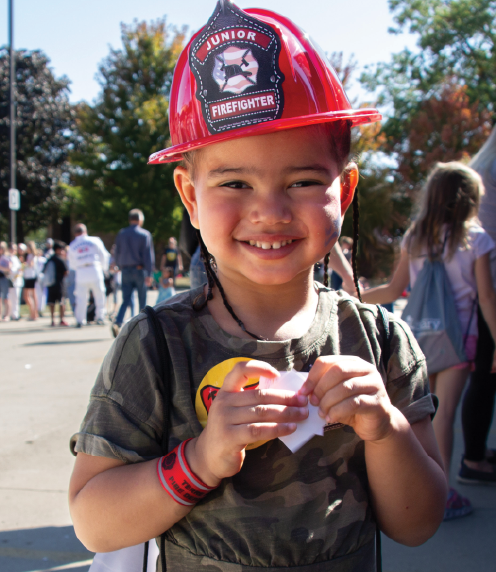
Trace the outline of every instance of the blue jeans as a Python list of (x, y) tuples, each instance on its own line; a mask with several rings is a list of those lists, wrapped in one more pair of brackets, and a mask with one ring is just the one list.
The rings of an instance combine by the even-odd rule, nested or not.
[(338, 291), (337, 290), (341, 289), (343, 282), (342, 278), (341, 277), (338, 273), (333, 270), (331, 272), (330, 287), (334, 290)]
[(146, 305), (147, 286), (145, 284), (145, 270), (134, 268), (122, 268), (122, 291), (123, 301), (115, 321), (115, 324), (122, 325), (126, 311), (131, 302), (133, 292), (136, 288), (138, 294), (139, 306), (139, 310), (143, 309)]
[(9, 292), (9, 282), (8, 278), (4, 276), (0, 278), (0, 299), (8, 300)]
[(198, 287), (207, 282), (207, 276), (204, 263), (201, 258), (200, 251), (199, 245), (192, 257), (190, 267), (190, 285), (192, 290)]

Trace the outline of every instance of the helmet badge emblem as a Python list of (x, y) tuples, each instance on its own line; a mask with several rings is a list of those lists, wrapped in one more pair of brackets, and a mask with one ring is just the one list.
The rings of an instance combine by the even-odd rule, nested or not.
[(212, 75), (214, 79), (219, 86), (221, 92), (230, 92), (236, 94), (241, 93), (249, 87), (256, 84), (257, 74), (259, 66), (250, 49), (242, 49), (235, 47), (229, 47), (223, 52), (215, 57), (215, 63)]
[(277, 119), (281, 117), (284, 107), (284, 94), (282, 86), (285, 78), (279, 66), (279, 55), (281, 51), (281, 41), (275, 28), (241, 10), (230, 2), (219, 2), (206, 25), (191, 42), (189, 49), (189, 65), (196, 81), (196, 98), (201, 104), (203, 118), (210, 133), (216, 133)]

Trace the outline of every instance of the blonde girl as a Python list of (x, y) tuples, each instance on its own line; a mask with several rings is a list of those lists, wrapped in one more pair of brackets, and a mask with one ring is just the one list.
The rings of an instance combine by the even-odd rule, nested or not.
[(37, 313), (38, 303), (37, 296), (35, 288), (37, 277), (38, 259), (36, 246), (34, 241), (27, 241), (27, 253), (24, 265), (24, 285), (23, 294), (25, 302), (28, 306), (30, 315), (29, 320), (34, 322), (38, 317), (38, 311)]
[[(408, 229), (402, 244), (400, 262), (390, 283), (367, 291), (363, 295), (364, 301), (383, 304), (396, 300), (410, 283), (413, 287), (426, 258), (433, 258), (442, 253), (445, 267), (454, 296), (462, 333), (465, 337), (465, 348), (468, 361), (430, 376), (431, 391), (438, 395), (440, 403), (433, 425), (448, 476), (453, 446), (453, 427), (456, 410), (475, 357), (478, 331), (477, 326), (477, 299), (492, 336), (496, 340), (496, 298), (491, 279), (489, 258), (495, 244), (478, 223), (477, 216), (480, 198), (484, 191), (481, 178), (474, 170), (458, 162), (439, 163), (432, 172), (423, 190), (420, 213), (417, 219)], [(444, 519), (462, 516), (471, 512), (470, 502), (460, 496), (454, 489), (450, 489)], [(492, 357), (492, 371), (496, 371), (496, 355)]]

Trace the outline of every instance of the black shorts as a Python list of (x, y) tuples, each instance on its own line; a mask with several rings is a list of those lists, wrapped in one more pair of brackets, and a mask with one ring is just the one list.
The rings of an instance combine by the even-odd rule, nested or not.
[(54, 304), (58, 301), (60, 303), (63, 297), (62, 292), (62, 285), (58, 284), (48, 287), (47, 300), (47, 304)]
[(24, 289), (33, 289), (35, 288), (36, 278), (28, 279), (25, 278), (24, 281)]

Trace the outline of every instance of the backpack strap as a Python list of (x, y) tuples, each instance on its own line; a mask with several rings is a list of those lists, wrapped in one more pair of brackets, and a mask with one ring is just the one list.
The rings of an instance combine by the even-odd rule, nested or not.
[[(384, 330), (384, 337), (382, 347), (382, 356), (381, 356), (384, 368), (387, 374), (387, 368), (391, 353), (391, 331), (389, 323), (389, 313), (384, 307), (377, 303), (378, 313), (378, 317), (380, 317)], [(381, 534), (378, 524), (375, 537), (376, 539), (376, 572), (382, 572), (382, 559), (381, 538)]]
[(382, 359), (386, 372), (391, 353), (391, 333), (389, 323), (389, 313), (384, 307), (377, 303), (378, 312), (382, 322), (384, 330), (384, 341), (382, 349)]
[[(160, 378), (163, 382), (168, 375), (172, 373), (172, 363), (167, 341), (162, 326), (155, 310), (151, 306), (146, 306), (142, 311), (147, 315), (149, 327), (150, 327), (157, 345), (157, 352), (159, 359), (159, 372)], [(165, 421), (163, 429), (162, 448), (164, 452), (168, 451), (170, 412), (172, 405), (170, 383), (161, 383), (164, 390), (164, 413)], [(166, 533), (161, 534), (160, 551), (160, 555), (163, 572), (167, 570), (165, 558), (165, 553), (164, 546)], [(144, 545), (143, 572), (147, 572), (148, 564), (149, 540)]]
[[(168, 346), (162, 326), (155, 310), (151, 306), (146, 306), (142, 311), (148, 316), (148, 322), (156, 342), (157, 352), (159, 359), (159, 376), (163, 382), (172, 372), (172, 362)], [(168, 452), (169, 430), (170, 411), (172, 406), (170, 383), (162, 383), (162, 387), (164, 391), (164, 413), (165, 423), (163, 428), (162, 447), (164, 453)]]

